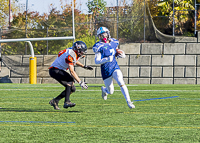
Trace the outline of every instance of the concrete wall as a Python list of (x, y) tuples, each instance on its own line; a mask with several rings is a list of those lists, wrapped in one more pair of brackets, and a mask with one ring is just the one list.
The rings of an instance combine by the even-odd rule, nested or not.
[[(124, 76), (125, 84), (200, 84), (200, 44), (196, 43), (141, 43), (134, 43), (130, 44), (120, 45), (120, 49), (124, 50), (126, 54), (126, 59), (117, 59), (119, 65)], [(1, 74), (0, 72), (0, 83), (8, 82), (17, 83), (29, 83), (29, 67), (28, 67), (30, 55), (23, 56), (19, 55), (2, 57), (4, 58), (8, 58), (4, 61), (9, 62), (15, 67), (15, 70), (12, 70), (13, 67), (10, 68), (3, 63)], [(88, 53), (85, 58), (80, 60), (83, 64), (90, 65), (94, 67), (94, 71), (85, 70), (79, 67), (75, 67), (75, 69), (80, 78), (86, 82), (91, 83), (103, 83), (101, 76), (100, 65), (95, 65), (94, 58), (94, 54), (92, 50), (88, 50)], [(58, 55), (37, 55), (37, 83), (56, 83), (58, 82), (51, 78), (48, 73), (48, 68), (57, 56)], [(17, 63), (15, 66), (15, 61)]]

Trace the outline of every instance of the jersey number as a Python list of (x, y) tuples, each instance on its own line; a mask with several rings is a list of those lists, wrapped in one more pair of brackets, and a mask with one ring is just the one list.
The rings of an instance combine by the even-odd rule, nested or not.
[(115, 50), (114, 49), (110, 49), (110, 54), (111, 52), (112, 56), (115, 54)]

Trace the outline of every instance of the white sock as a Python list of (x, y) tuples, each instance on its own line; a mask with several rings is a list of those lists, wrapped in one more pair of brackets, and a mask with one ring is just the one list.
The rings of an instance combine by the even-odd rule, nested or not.
[(131, 102), (129, 94), (128, 89), (126, 85), (123, 86), (119, 88), (121, 88), (121, 91), (125, 98), (127, 102)]
[(107, 88), (105, 87), (103, 87), (103, 92), (107, 94), (108, 94)]

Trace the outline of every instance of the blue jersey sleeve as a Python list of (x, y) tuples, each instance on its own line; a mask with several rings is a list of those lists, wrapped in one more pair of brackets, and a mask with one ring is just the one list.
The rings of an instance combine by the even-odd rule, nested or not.
[(94, 54), (95, 53), (100, 52), (100, 49), (102, 45), (100, 42), (98, 42), (94, 44), (93, 49)]

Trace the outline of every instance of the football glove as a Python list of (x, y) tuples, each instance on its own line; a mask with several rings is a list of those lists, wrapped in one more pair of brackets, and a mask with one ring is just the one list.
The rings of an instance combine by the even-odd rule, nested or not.
[(121, 50), (119, 48), (118, 52), (120, 50), (121, 52), (116, 54), (117, 56), (117, 58), (125, 58), (126, 57), (125, 52)]
[(93, 67), (91, 66), (86, 66), (85, 64), (84, 69), (91, 70), (93, 70)]
[(127, 56), (124, 54), (119, 54), (121, 55), (117, 55), (117, 58), (125, 58)]
[(82, 88), (83, 89), (87, 89), (88, 88), (87, 83), (80, 81), (79, 83)]

